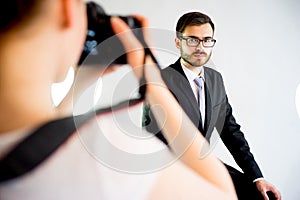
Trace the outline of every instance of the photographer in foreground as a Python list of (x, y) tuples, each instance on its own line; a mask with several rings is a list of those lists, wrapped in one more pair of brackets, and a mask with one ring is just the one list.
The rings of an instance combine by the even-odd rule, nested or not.
[[(1, 169), (0, 199), (97, 199), (172, 199), (180, 197), (184, 199), (236, 199), (235, 192), (230, 178), (223, 165), (211, 154), (199, 160), (199, 151), (207, 145), (205, 140), (189, 120), (163, 83), (158, 70), (150, 57), (146, 57), (144, 66), (144, 51), (140, 43), (130, 31), (128, 25), (118, 18), (112, 18), (111, 24), (114, 31), (122, 42), (127, 52), (128, 64), (132, 67), (137, 79), (141, 78), (144, 73), (147, 84), (146, 100), (152, 105), (160, 105), (164, 110), (165, 118), (161, 115), (160, 110), (154, 111), (157, 121), (164, 124), (164, 131), (166, 139), (170, 142), (174, 156), (180, 153), (180, 159), (185, 165), (178, 161), (162, 170), (151, 173), (138, 174), (123, 173), (105, 166), (94, 158), (86, 149), (77, 131), (83, 136), (87, 136), (89, 144), (99, 151), (111, 155), (104, 146), (99, 145), (101, 141), (94, 140), (94, 135), (101, 134), (100, 128), (105, 127), (111, 116), (108, 112), (104, 115), (96, 115), (77, 129), (50, 153), (45, 160), (30, 169), (27, 158), (38, 157), (44, 153), (44, 148), (51, 146), (53, 141), (48, 139), (59, 137), (69, 125), (72, 114), (72, 104), (73, 88), (63, 103), (54, 109), (51, 96), (51, 84), (64, 80), (70, 67), (77, 65), (85, 39), (87, 26), (86, 15), (86, 6), (84, 2), (79, 0), (13, 0), (1, 2), (0, 35), (0, 144)], [(25, 169), (18, 167), (20, 163), (6, 157), (20, 143), (31, 138), (33, 131), (44, 127), (44, 132), (48, 132), (49, 138), (39, 138), (38, 142), (28, 147), (33, 151), (21, 151), (18, 155), (24, 155), (24, 159), (20, 158)], [(85, 68), (76, 84), (83, 90), (99, 76), (104, 73), (101, 68)], [(6, 163), (12, 163), (13, 168), (7, 169)], [(142, 24), (146, 23), (143, 18), (138, 17)], [(187, 149), (181, 154), (181, 151), (188, 143)], [(4, 174), (2, 169), (6, 170), (11, 174)], [(178, 141), (190, 141), (192, 137), (192, 142), (183, 143)], [(110, 126), (110, 131), (118, 130)], [(161, 144), (157, 139), (157, 145)]]

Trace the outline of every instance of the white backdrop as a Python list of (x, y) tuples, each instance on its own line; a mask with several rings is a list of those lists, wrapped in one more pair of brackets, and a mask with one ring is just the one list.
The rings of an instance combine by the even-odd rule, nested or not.
[[(247, 1), (227, 0), (223, 1), (211, 0), (187, 0), (183, 1), (177, 0), (138, 0), (98, 0), (108, 14), (115, 14), (126, 15), (135, 13), (144, 15), (150, 19), (151, 26), (161, 29), (174, 31), (177, 20), (185, 12), (198, 10), (208, 14), (214, 22), (216, 27), (215, 37), (217, 41), (212, 58), (212, 62), (223, 75), (229, 98), (234, 110), (235, 115), (242, 128), (266, 179), (277, 186), (286, 200), (299, 199), (298, 182), (300, 178), (299, 170), (300, 166), (300, 118), (296, 110), (296, 90), (300, 80), (300, 38), (300, 12), (300, 2), (296, 0), (257, 0)], [(226, 162), (235, 166), (234, 162), (222, 144), (218, 143), (215, 152)], [(177, 57), (173, 55), (168, 55), (163, 52), (157, 56), (161, 62), (166, 65), (174, 62)], [(173, 45), (174, 37), (161, 37), (157, 41), (163, 41)], [(172, 50), (176, 51), (175, 46)]]

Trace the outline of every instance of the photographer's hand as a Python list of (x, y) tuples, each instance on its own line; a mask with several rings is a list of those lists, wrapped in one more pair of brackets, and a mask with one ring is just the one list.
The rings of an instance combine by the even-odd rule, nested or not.
[[(128, 64), (132, 67), (138, 79), (142, 78), (143, 71), (144, 57), (145, 55), (144, 48), (140, 42), (128, 26), (124, 21), (117, 17), (112, 17), (111, 20), (111, 25), (114, 32), (121, 41), (124, 46), (126, 52), (127, 60)], [(141, 20), (142, 26), (146, 23), (143, 21), (142, 22)], [(145, 17), (143, 19), (146, 21)]]
[[(108, 67), (98, 66), (100, 67), (95, 66), (91, 67), (87, 66), (74, 67), (75, 74), (73, 83), (71, 88), (66, 96), (61, 103), (57, 106), (56, 110), (58, 111), (59, 115), (64, 116), (72, 114), (73, 110), (73, 106), (83, 92), (90, 86), (94, 83), (101, 77), (114, 71), (123, 65), (114, 65)], [(114, 31), (122, 41), (126, 49), (127, 55), (127, 60), (129, 65), (132, 66), (135, 73), (138, 79), (142, 78), (144, 59), (144, 50), (141, 44), (124, 21), (114, 16), (111, 20), (111, 25)], [(146, 21), (147, 20), (143, 18), (142, 25), (145, 26)], [(140, 21), (142, 18), (141, 16), (136, 16)]]
[[(115, 33), (121, 41), (126, 49), (127, 55), (128, 64), (132, 67), (138, 79), (142, 79), (143, 72), (147, 82), (154, 82), (161, 85), (166, 88), (167, 88), (161, 76), (160, 71), (156, 64), (154, 62), (149, 56), (145, 55), (145, 50), (143, 46), (140, 42), (131, 31), (125, 22), (119, 18), (115, 17), (111, 20), (112, 27)], [(144, 39), (149, 47), (150, 42), (150, 38), (148, 32), (149, 25), (149, 21), (145, 17), (138, 15), (132, 15), (141, 23), (143, 30)]]

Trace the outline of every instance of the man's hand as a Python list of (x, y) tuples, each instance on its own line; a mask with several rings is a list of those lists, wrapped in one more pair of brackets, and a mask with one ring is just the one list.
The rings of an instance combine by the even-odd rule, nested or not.
[(267, 192), (271, 192), (275, 195), (274, 196), (277, 200), (281, 200), (282, 199), (281, 196), (280, 192), (274, 187), (276, 186), (274, 186), (265, 180), (263, 179), (261, 180), (259, 180), (255, 182), (257, 188), (260, 192), (264, 198), (264, 200), (269, 200), (269, 198), (267, 194)]

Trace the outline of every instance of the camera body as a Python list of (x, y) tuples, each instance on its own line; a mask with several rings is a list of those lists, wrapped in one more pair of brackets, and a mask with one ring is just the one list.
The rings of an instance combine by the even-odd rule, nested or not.
[[(112, 16), (106, 15), (102, 7), (94, 2), (87, 2), (87, 9), (88, 27), (87, 34), (84, 46), (78, 65), (82, 65), (95, 66), (103, 65), (107, 66), (115, 64), (127, 64), (126, 52), (121, 42), (114, 33), (111, 27), (110, 20)], [(143, 36), (142, 31), (140, 22), (132, 16), (117, 16), (120, 18), (132, 29), (132, 31), (139, 40), (143, 40)]]

